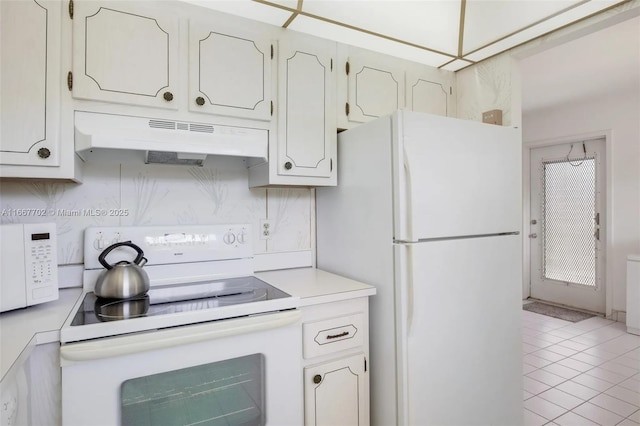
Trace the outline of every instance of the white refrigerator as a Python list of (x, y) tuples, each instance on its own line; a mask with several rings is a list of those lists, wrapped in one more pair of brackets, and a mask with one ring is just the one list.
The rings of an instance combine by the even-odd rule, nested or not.
[(517, 425), (523, 423), (521, 314), (522, 305), (521, 178), (521, 137), (518, 129), (405, 111), (398, 112), (340, 133), (338, 137), (338, 187), (317, 189), (317, 267), (374, 285), (378, 293), (370, 301), (370, 345), (371, 424), (380, 426), (403, 425)]

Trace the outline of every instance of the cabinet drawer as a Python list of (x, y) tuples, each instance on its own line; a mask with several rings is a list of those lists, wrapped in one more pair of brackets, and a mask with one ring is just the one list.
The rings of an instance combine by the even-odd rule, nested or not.
[(304, 358), (309, 358), (360, 346), (363, 346), (364, 320), (364, 315), (360, 313), (303, 324), (303, 354)]

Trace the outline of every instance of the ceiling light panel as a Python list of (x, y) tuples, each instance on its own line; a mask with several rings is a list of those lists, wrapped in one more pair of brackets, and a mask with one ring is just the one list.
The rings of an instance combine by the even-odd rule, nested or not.
[(457, 71), (472, 64), (473, 63), (463, 60), (454, 60), (454, 61), (449, 63), (449, 64), (442, 66), (441, 69), (448, 71)]
[(466, 4), (463, 55), (487, 45), (501, 38), (518, 31), (534, 23), (545, 19), (566, 9), (589, 0), (553, 0), (549, 1), (531, 0), (468, 0)]
[(403, 44), (383, 38), (315, 19), (300, 15), (291, 24), (288, 29), (297, 31), (328, 39), (362, 48), (371, 50), (404, 59), (436, 67), (453, 59), (447, 56)]
[(291, 16), (291, 12), (249, 0), (182, 0), (188, 3), (194, 4), (218, 11), (227, 13), (258, 21), (278, 26), (280, 26)]
[(304, 0), (302, 8), (303, 12), (322, 17), (334, 21), (344, 23), (376, 33), (450, 54), (456, 54), (458, 44), (460, 5), (460, 0), (421, 1), (411, 0)]
[(590, 15), (601, 11), (616, 4), (623, 3), (626, 1), (605, 0), (593, 1), (583, 4), (559, 15), (549, 19), (541, 23), (492, 45), (471, 54), (465, 56), (465, 58), (475, 61), (479, 61), (521, 44), (564, 26), (570, 24)]

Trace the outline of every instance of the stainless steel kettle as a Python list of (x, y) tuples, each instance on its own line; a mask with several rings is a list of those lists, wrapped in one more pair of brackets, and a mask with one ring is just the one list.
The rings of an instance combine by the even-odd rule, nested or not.
[[(147, 261), (142, 250), (130, 241), (126, 241), (113, 244), (105, 249), (99, 256), (98, 260), (106, 269), (101, 272), (96, 282), (94, 291), (95, 295), (102, 298), (117, 299), (127, 299), (146, 294), (149, 289), (149, 279), (147, 274), (142, 268)], [(105, 258), (114, 248), (126, 246), (136, 249), (137, 255), (133, 262), (125, 261), (118, 262), (114, 265), (109, 264)]]

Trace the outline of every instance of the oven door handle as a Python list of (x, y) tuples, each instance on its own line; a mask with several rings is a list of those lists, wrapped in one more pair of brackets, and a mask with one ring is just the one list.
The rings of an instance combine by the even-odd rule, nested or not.
[(300, 321), (302, 311), (298, 309), (288, 311), (252, 316), (243, 318), (211, 322), (167, 329), (146, 333), (92, 340), (92, 341), (62, 345), (60, 351), (61, 365), (65, 366), (73, 363), (127, 355), (148, 351), (168, 348), (195, 343), (283, 327)]

